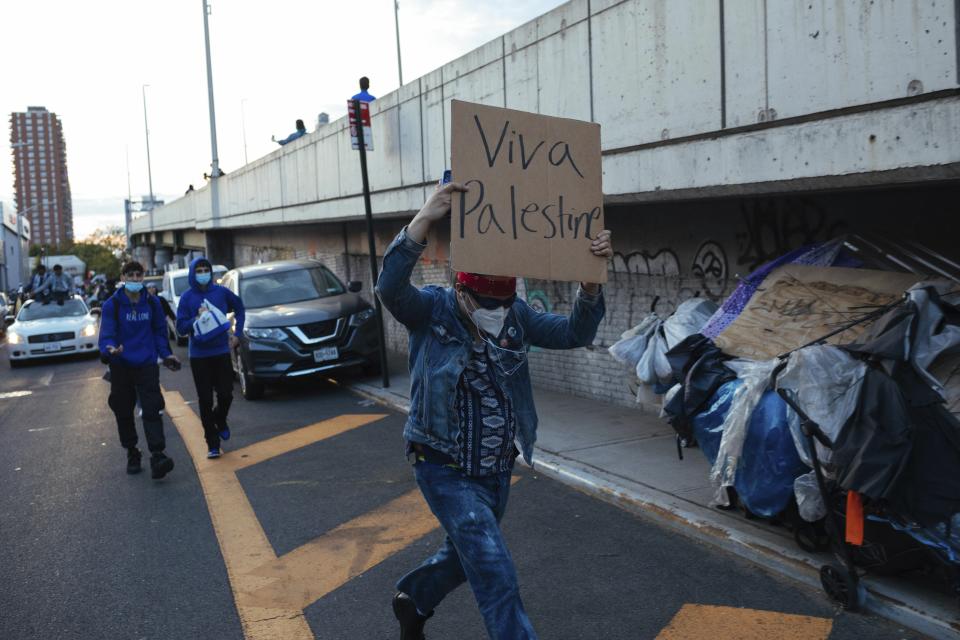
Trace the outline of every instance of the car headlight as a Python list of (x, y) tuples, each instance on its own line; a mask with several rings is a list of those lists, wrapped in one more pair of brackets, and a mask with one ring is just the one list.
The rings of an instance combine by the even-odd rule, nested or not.
[(349, 324), (354, 327), (359, 326), (375, 316), (375, 309), (369, 308), (352, 315)]
[(23, 337), (13, 331), (9, 330), (7, 332), (7, 340), (8, 344), (21, 344), (24, 342)]
[(91, 337), (96, 335), (97, 329), (95, 324), (86, 324), (82, 329), (80, 335), (83, 337)]
[(279, 328), (244, 328), (244, 335), (249, 338), (256, 339), (262, 339), (283, 340), (286, 338), (286, 334)]

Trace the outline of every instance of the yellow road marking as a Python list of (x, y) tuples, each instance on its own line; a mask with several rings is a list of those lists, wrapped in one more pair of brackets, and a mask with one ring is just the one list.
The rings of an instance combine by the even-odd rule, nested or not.
[(201, 422), (177, 392), (165, 391), (166, 411), (184, 440), (198, 473), (227, 570), (246, 640), (314, 640), (314, 636), (303, 614), (303, 608), (436, 528), (438, 524), (417, 491), (413, 491), (371, 512), (342, 525), (280, 558), (276, 555), (236, 475), (237, 470), (383, 418), (385, 414), (345, 415), (284, 434), (231, 453), (218, 460), (207, 460)]
[(274, 579), (272, 583), (244, 596), (244, 603), (254, 606), (276, 607), (278, 603), (295, 604), (302, 609), (374, 566), (436, 528), (439, 524), (425, 506), (418, 490), (414, 490), (369, 513), (365, 514), (286, 554), (275, 562), (264, 565), (252, 572), (255, 576)]
[(727, 607), (686, 604), (676, 614), (669, 625), (659, 633), (655, 640), (701, 640), (706, 637), (712, 640), (768, 640), (772, 638), (779, 640), (826, 640), (832, 629), (832, 619), (786, 614), (775, 612)]
[(238, 470), (287, 453), (324, 439), (330, 438), (345, 432), (383, 418), (386, 414), (346, 414), (338, 417), (288, 432), (232, 452), (225, 458), (209, 462), (213, 466), (223, 468), (219, 463), (224, 462), (233, 470)]

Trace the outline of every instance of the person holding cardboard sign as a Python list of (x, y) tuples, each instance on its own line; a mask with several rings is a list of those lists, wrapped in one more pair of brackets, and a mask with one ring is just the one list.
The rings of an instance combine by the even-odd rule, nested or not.
[[(520, 450), (530, 463), (538, 425), (525, 353), (530, 346), (566, 350), (591, 344), (605, 311), (601, 285), (582, 282), (570, 316), (536, 312), (516, 294), (516, 278), (459, 272), (453, 288), (429, 286), (419, 290), (410, 283), (410, 274), (425, 247), (429, 227), (449, 214), (452, 196), (467, 189), (457, 182), (440, 186), (387, 249), (375, 291), (386, 307), (409, 331), (411, 386), (411, 407), (403, 434), (419, 488), (448, 536), (436, 554), (399, 580), (392, 607), (401, 627), (401, 640), (423, 639), (424, 624), (445, 596), (467, 580), (471, 585), (490, 638), (506, 640), (537, 638), (520, 598), (517, 576), (499, 526), (507, 505), (513, 463)], [(609, 259), (613, 254), (609, 231), (599, 231), (588, 249), (593, 255)]]

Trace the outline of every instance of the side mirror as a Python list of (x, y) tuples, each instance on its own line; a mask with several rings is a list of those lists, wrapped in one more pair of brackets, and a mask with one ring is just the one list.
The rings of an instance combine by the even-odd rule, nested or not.
[(97, 316), (101, 316), (102, 313), (102, 309), (98, 307), (94, 307), (89, 310), (90, 315)]
[(4, 317), (4, 326), (8, 326), (12, 325), (15, 321), (15, 317), (12, 315), (8, 315)]
[(362, 288), (362, 282), (357, 280), (348, 282), (348, 291), (355, 293), (361, 292)]

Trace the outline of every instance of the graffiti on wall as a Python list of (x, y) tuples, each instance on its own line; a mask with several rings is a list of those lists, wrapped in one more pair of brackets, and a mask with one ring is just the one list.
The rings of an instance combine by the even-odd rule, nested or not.
[(741, 204), (743, 230), (737, 233), (738, 251), (737, 263), (751, 271), (765, 263), (790, 251), (806, 245), (831, 239), (844, 231), (846, 223), (830, 218), (822, 204), (804, 198), (788, 198), (790, 199), (746, 200)]
[[(677, 251), (665, 247), (653, 251), (641, 250), (628, 253), (616, 253), (610, 263), (609, 281), (605, 289), (607, 311), (595, 345), (601, 347), (613, 342), (622, 331), (638, 323), (652, 311), (666, 318), (685, 300), (695, 297), (705, 297), (720, 302), (730, 291), (730, 271), (726, 252), (719, 242), (708, 240), (701, 243), (685, 269)], [(576, 292), (577, 283), (572, 283), (524, 279), (521, 294), (536, 311), (566, 313), (572, 305)]]
[(680, 276), (680, 262), (675, 252), (670, 249), (661, 249), (653, 253), (645, 251), (638, 251), (627, 254), (616, 252), (612, 260), (611, 270), (615, 273), (625, 273), (652, 276)]
[(728, 272), (728, 266), (726, 254), (723, 248), (719, 243), (712, 241), (706, 241), (701, 244), (696, 253), (691, 266), (691, 272), (694, 277), (700, 279), (701, 284), (708, 297), (719, 297), (726, 291)]

